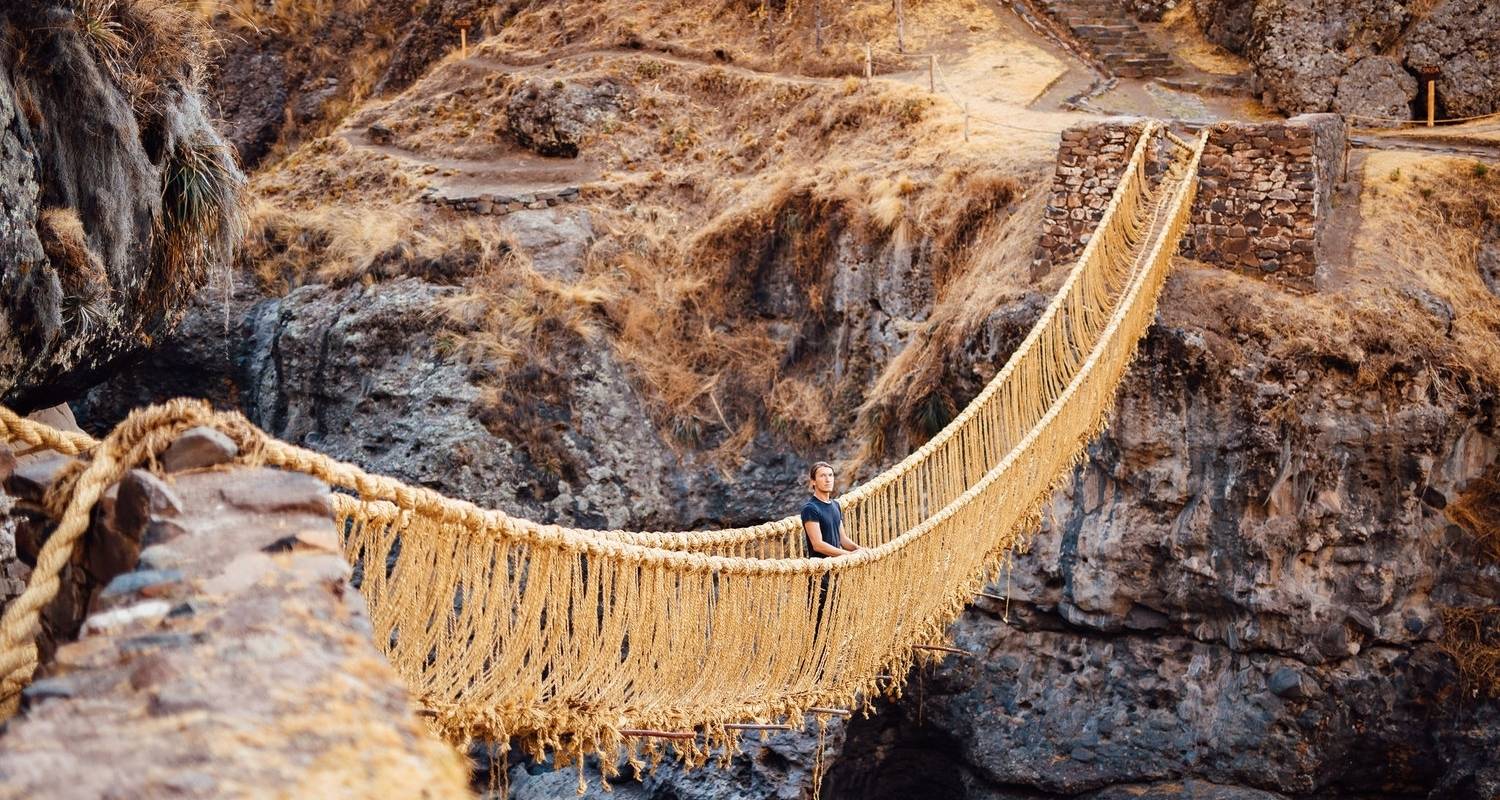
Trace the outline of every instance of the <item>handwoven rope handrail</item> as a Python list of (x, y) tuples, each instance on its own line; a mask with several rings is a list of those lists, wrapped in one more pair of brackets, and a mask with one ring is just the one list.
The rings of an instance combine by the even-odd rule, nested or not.
[[(878, 506), (890, 498), (870, 498), (875, 494), (890, 490), (891, 483), (925, 464), (933, 463), (975, 417), (987, 411), (1008, 392), (1019, 392), (1020, 373), (1047, 355), (1047, 343), (1063, 334), (1059, 318), (1065, 307), (1078, 303), (1099, 290), (1099, 280), (1120, 280), (1122, 276), (1106, 274), (1101, 268), (1121, 261), (1105, 259), (1111, 250), (1140, 236), (1150, 142), (1161, 126), (1147, 122), (1141, 129), (1132, 155), (1094, 233), (1045, 310), (1005, 365), (964, 410), (921, 447), (895, 465), (839, 498), (846, 515), (858, 516), (866, 502)], [(758, 543), (771, 543), (758, 549), (763, 556), (773, 553), (788, 556), (801, 552), (803, 535), (799, 518), (791, 517), (754, 527), (705, 532), (641, 533), (612, 532), (627, 540), (659, 547), (745, 553)], [(1022, 433), (1046, 407), (1044, 403), (1030, 418), (1017, 423)], [(868, 545), (869, 538), (858, 539)], [(861, 537), (871, 532), (860, 530)]]
[[(333, 496), (347, 556), (359, 571), (376, 638), (440, 731), (451, 738), (517, 739), (533, 751), (555, 750), (561, 764), (592, 751), (614, 754), (628, 730), (704, 730), (703, 739), (683, 745), (688, 763), (700, 762), (710, 746), (733, 744), (739, 733), (727, 724), (797, 718), (814, 707), (844, 707), (879, 693), (899, 692), (911, 663), (935, 641), (1035, 522), (1053, 487), (1069, 475), (1112, 404), (1114, 391), (1154, 311), (1155, 303), (1191, 204), (1206, 131), (1192, 152), (1170, 165), (1151, 213), (1095, 234), (1077, 283), (1091, 287), (1038, 325), (1038, 371), (1015, 366), (1012, 393), (1047, 400), (1036, 421), (1014, 436), (1005, 417), (969, 407), (952, 445), (928, 449), (934, 468), (910, 485), (887, 479), (898, 491), (869, 491), (858, 523), (887, 533), (874, 546), (839, 559), (759, 558), (650, 547), (607, 533), (539, 525), (395, 481), (270, 438), (236, 414), (216, 413), (200, 402), (179, 400), (135, 412), (100, 443), (45, 433), (39, 424), (0, 413), (0, 436), (91, 451), (90, 461), (60, 482), (61, 523), (43, 548), (31, 585), (0, 618), (0, 691), (10, 708), (34, 668), (36, 623), (99, 495), (129, 467), (148, 462), (186, 428), (204, 423), (224, 430), (239, 443), (245, 461), (303, 471), (356, 494)], [(1141, 179), (1127, 172), (1115, 196), (1146, 195)]]

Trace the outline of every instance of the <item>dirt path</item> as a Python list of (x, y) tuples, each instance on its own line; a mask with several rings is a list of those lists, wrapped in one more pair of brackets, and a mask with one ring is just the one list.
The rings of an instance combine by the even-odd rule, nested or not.
[(1352, 149), (1346, 168), (1345, 180), (1335, 186), (1322, 236), (1322, 256), (1317, 273), (1317, 282), (1319, 291), (1334, 290), (1346, 283), (1353, 261), (1354, 243), (1361, 221), (1361, 201), (1364, 184), (1365, 161), (1368, 153)]
[(420, 171), (432, 170), (429, 176), (435, 198), (443, 199), (466, 198), (484, 195), (518, 195), (559, 190), (598, 180), (603, 170), (588, 158), (550, 158), (519, 148), (499, 151), (490, 159), (458, 159), (433, 156), (371, 141), (367, 131), (348, 130), (339, 135), (352, 146), (378, 153), (414, 166)]
[(1367, 149), (1404, 151), (1430, 153), (1436, 155), (1464, 156), (1489, 161), (1500, 161), (1500, 141), (1493, 144), (1487, 144), (1476, 141), (1465, 142), (1449, 141), (1432, 141), (1409, 137), (1358, 134), (1349, 136), (1349, 141), (1354, 147)]
[(801, 85), (826, 85), (843, 82), (843, 77), (827, 78), (776, 72), (769, 72), (723, 62), (699, 60), (691, 57), (655, 50), (644, 50), (619, 47), (599, 48), (595, 47), (561, 52), (553, 57), (539, 61), (531, 59), (508, 60), (477, 54), (454, 63), (477, 66), (495, 72), (512, 73), (540, 66), (547, 66), (594, 57), (611, 58), (623, 58), (640, 57), (697, 69), (718, 69), (728, 73), (754, 79)]

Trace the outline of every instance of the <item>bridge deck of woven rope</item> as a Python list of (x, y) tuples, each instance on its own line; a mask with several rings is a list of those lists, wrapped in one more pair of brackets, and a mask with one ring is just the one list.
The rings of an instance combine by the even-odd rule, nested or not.
[(36, 666), (34, 640), (39, 612), (57, 591), (57, 579), (101, 494), (128, 469), (148, 462), (187, 427), (213, 425), (237, 440), (244, 461), (304, 472), (330, 483), (346, 556), (360, 570), (376, 638), (437, 730), (452, 740), (517, 740), (532, 753), (555, 752), (559, 766), (593, 752), (612, 754), (639, 731), (666, 732), (689, 764), (701, 763), (713, 747), (733, 744), (743, 729), (811, 715), (845, 715), (881, 694), (896, 693), (916, 660), (953, 649), (933, 644), (1037, 524), (1041, 505), (1079, 461), (1112, 406), (1115, 390), (1150, 320), (1193, 197), (1206, 133), (1190, 146), (1168, 138), (1171, 161), (1159, 175), (1148, 170), (1148, 152), (1161, 138), (1159, 125), (1146, 124), (1096, 232), (1035, 326), (1001, 371), (949, 426), (905, 460), (842, 496), (848, 532), (866, 548), (838, 559), (806, 559), (797, 518), (715, 533), (592, 531), (537, 524), (399, 482), (268, 437), (236, 414), (216, 413), (199, 401), (175, 401), (135, 412), (101, 442), (48, 429), (0, 408), (0, 436), (90, 458), (57, 489), (60, 523), (42, 550), (31, 584), (0, 621), (0, 695), (10, 713)]

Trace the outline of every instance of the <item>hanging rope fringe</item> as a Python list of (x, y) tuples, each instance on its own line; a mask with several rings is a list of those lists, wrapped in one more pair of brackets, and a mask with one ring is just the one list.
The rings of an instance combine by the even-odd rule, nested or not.
[[(579, 530), (530, 522), (396, 481), (271, 438), (236, 414), (214, 412), (202, 401), (178, 400), (136, 411), (102, 441), (56, 431), (0, 408), (0, 437), (88, 458), (56, 488), (59, 525), (43, 548), (30, 584), (0, 618), (0, 712), (11, 715), (35, 668), (38, 621), (100, 495), (130, 468), (147, 464), (189, 427), (206, 424), (225, 431), (241, 446), (242, 460), (310, 474), (341, 490), (331, 495), (346, 557), (361, 570), (375, 637), (436, 729), (452, 740), (515, 741), (539, 759), (551, 750), (560, 768), (596, 752), (608, 778), (629, 730), (695, 731), (670, 745), (689, 767), (733, 752), (742, 730), (858, 705), (876, 695), (899, 696), (905, 676), (1035, 526), (1051, 493), (1084, 457), (1086, 444), (1100, 432), (1122, 376), (1148, 326), (1192, 203), (1206, 132), (1153, 182), (1146, 173), (1147, 152), (1161, 131), (1147, 124), (1094, 236), (1027, 338), (981, 394), (943, 431), (900, 463), (842, 497), (848, 531), (867, 548), (839, 559), (805, 559), (797, 518), (718, 532), (635, 532)], [(662, 746), (649, 738), (628, 740), (631, 765), (660, 761)]]

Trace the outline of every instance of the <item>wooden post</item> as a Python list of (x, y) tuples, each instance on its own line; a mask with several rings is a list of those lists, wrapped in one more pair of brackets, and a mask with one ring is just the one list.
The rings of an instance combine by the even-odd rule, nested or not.
[(904, 5), (903, 0), (894, 0), (895, 9), (897, 20), (897, 51), (904, 54)]
[(1427, 85), (1427, 127), (1434, 127), (1435, 121), (1435, 80), (1428, 80)]
[(930, 93), (935, 93), (935, 82), (936, 58), (934, 54), (929, 54), (929, 89)]
[(467, 57), (467, 31), (466, 27), (460, 27), (461, 49), (461, 58), (466, 59)]
[(867, 80), (871, 79), (873, 75), (872, 52), (871, 46), (867, 43), (865, 57), (865, 77)]
[(969, 142), (969, 114), (967, 101), (963, 105), (963, 137), (965, 142)]
[(665, 731), (646, 729), (620, 729), (621, 735), (629, 737), (640, 737), (684, 740), (696, 738), (697, 734), (693, 732), (681, 732)]

